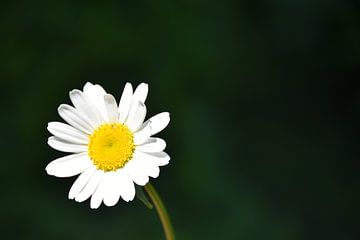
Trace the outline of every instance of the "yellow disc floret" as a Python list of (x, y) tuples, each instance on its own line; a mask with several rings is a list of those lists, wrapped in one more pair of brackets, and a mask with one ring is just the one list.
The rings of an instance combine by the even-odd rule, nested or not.
[(127, 162), (131, 159), (135, 148), (133, 138), (133, 133), (129, 130), (127, 126), (119, 123), (112, 123), (110, 124), (104, 124), (98, 127), (89, 137), (88, 152), (89, 155), (96, 167), (104, 171), (113, 171), (118, 169), (124, 167)]

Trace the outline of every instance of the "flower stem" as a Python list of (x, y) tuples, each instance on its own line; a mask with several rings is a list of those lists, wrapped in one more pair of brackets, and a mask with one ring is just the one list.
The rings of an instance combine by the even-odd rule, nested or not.
[(175, 240), (175, 235), (168, 214), (164, 205), (160, 197), (153, 186), (149, 183), (144, 187), (150, 197), (156, 209), (162, 224), (166, 238), (166, 240)]

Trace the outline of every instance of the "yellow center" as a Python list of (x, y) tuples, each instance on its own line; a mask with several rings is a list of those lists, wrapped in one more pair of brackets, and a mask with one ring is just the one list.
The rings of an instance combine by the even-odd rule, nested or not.
[(89, 155), (96, 167), (104, 171), (113, 171), (123, 167), (131, 158), (135, 149), (133, 139), (133, 135), (131, 131), (124, 125), (119, 123), (112, 123), (110, 124), (104, 124), (97, 128), (89, 137), (88, 152)]

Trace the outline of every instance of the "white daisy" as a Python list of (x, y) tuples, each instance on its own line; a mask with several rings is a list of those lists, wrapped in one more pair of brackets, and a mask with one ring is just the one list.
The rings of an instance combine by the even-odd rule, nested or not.
[(148, 91), (148, 85), (144, 83), (140, 84), (133, 93), (132, 84), (126, 83), (118, 106), (114, 97), (106, 92), (100, 85), (94, 85), (90, 83), (86, 83), (82, 91), (73, 89), (69, 94), (74, 107), (66, 104), (61, 104), (58, 109), (58, 113), (68, 124), (57, 122), (49, 122), (47, 128), (53, 136), (49, 137), (48, 144), (54, 149), (72, 154), (57, 159), (49, 163), (46, 168), (47, 174), (59, 177), (70, 177), (80, 174), (70, 189), (68, 197), (78, 202), (82, 202), (91, 197), (90, 208), (98, 208), (103, 201), (106, 206), (113, 206), (118, 202), (120, 197), (127, 202), (133, 200), (135, 195), (135, 184), (143, 186), (148, 183), (149, 177), (156, 178), (159, 174), (159, 166), (167, 165), (171, 157), (163, 151), (167, 145), (164, 140), (152, 136), (164, 129), (170, 121), (170, 117), (168, 111), (156, 115), (144, 122), (146, 111), (145, 101)]

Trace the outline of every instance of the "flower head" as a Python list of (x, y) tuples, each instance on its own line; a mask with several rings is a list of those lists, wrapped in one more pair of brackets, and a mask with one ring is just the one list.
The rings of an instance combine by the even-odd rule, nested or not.
[(148, 91), (148, 85), (144, 83), (140, 84), (134, 92), (131, 83), (126, 83), (119, 103), (99, 85), (94, 85), (90, 83), (86, 83), (82, 91), (73, 89), (69, 94), (74, 107), (66, 104), (61, 104), (58, 109), (58, 114), (68, 123), (54, 122), (49, 122), (47, 128), (53, 136), (49, 137), (48, 144), (54, 149), (72, 154), (57, 159), (49, 163), (46, 168), (47, 174), (59, 177), (70, 177), (80, 174), (73, 184), (69, 192), (69, 199), (74, 199), (78, 202), (84, 201), (91, 197), (90, 208), (98, 208), (103, 201), (106, 206), (113, 206), (119, 201), (120, 197), (127, 202), (133, 200), (135, 195), (135, 184), (143, 186), (148, 183), (149, 177), (156, 178), (159, 174), (159, 167), (169, 164), (170, 157), (163, 151), (167, 145), (164, 140), (152, 136), (164, 129), (170, 121), (170, 117), (168, 111), (156, 115), (144, 122), (146, 111), (145, 101)]

